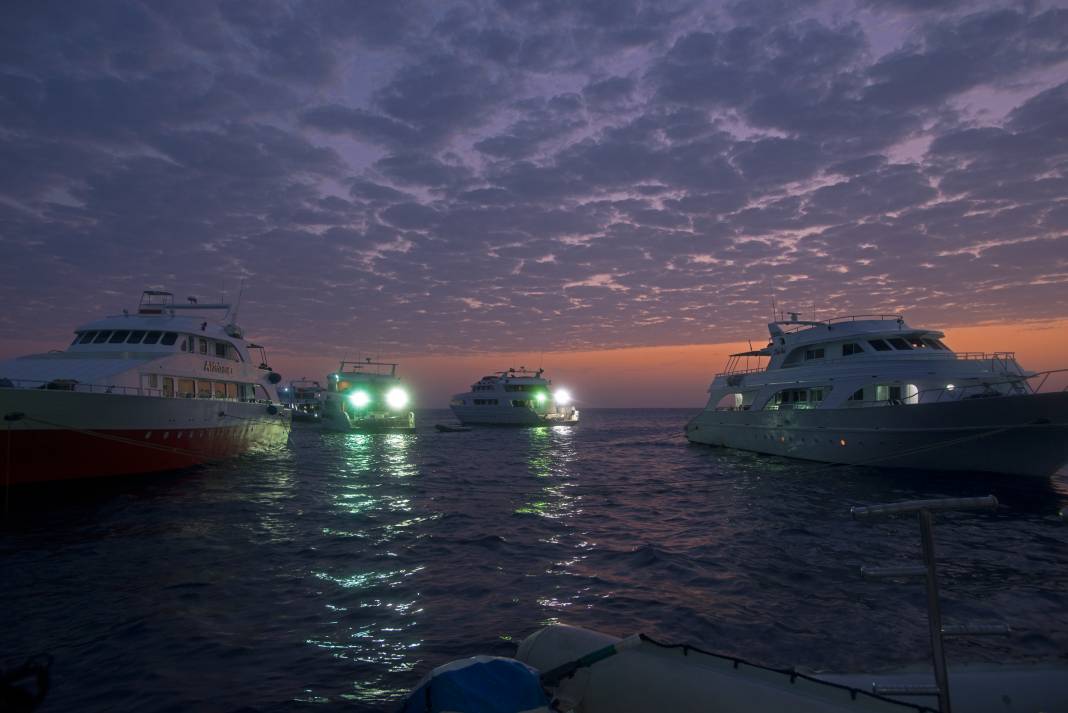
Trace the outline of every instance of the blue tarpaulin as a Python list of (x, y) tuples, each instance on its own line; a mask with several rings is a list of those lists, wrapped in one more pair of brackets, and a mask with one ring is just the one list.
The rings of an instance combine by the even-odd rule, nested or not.
[(549, 713), (549, 700), (542, 688), (538, 671), (521, 662), (508, 658), (484, 656), (477, 656), (445, 664), (435, 669), (425, 677), (410, 695), (401, 709), (401, 713)]

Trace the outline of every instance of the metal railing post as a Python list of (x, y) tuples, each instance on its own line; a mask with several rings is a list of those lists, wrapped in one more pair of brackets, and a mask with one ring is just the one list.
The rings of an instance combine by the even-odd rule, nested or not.
[(935, 549), (933, 533), (933, 519), (929, 510), (923, 509), (918, 514), (921, 533), (921, 540), (924, 563), (926, 570), (926, 589), (931, 650), (936, 686), (938, 690), (939, 710), (943, 713), (951, 713), (951, 707), (947, 668), (942, 635), (942, 625), (938, 587)]

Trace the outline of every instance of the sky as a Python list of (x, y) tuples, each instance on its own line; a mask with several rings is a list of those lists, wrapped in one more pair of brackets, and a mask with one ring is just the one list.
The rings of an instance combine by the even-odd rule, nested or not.
[(731, 345), (764, 339), (772, 304), (809, 314), (902, 313), (914, 324), (964, 333), (985, 351), (1023, 346), (1029, 368), (1066, 367), (1068, 311), (1068, 3), (869, 0), (430, 2), (268, 1), (79, 3), (11, 0), (0, 12), (0, 358), (65, 345), (76, 325), (135, 305), (142, 289), (161, 288), (203, 300), (242, 295), (240, 321), (288, 376), (312, 376), (359, 354), (395, 360), (434, 406), (489, 371), (539, 363), (589, 405), (701, 405), (705, 387)]

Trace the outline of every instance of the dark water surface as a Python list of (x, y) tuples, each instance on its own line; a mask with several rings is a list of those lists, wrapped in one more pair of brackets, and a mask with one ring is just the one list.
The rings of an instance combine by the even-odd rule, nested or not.
[(53, 687), (43, 711), (278, 711), (387, 710), (429, 667), (476, 653), (510, 655), (521, 638), (549, 622), (567, 622), (622, 635), (638, 631), (770, 664), (858, 670), (913, 662), (926, 656), (926, 623), (922, 586), (866, 582), (857, 573), (861, 564), (905, 563), (918, 559), (919, 541), (914, 519), (863, 523), (850, 520), (851, 505), (915, 498), (996, 494), (1005, 506), (996, 513), (939, 515), (936, 535), (943, 560), (944, 618), (1009, 622), (1017, 632), (1013, 637), (949, 643), (950, 660), (1025, 660), (1061, 657), (1068, 648), (1068, 523), (1057, 515), (1068, 500), (1068, 475), (1046, 481), (837, 468), (687, 444), (680, 433), (690, 410), (588, 410), (578, 427), (438, 433), (431, 428), (446, 412), (423, 413), (415, 435), (331, 434), (296, 425), (288, 451), (175, 474), (95, 485), (76, 494), (16, 493), (0, 534), (1, 666), (43, 651), (54, 655)]

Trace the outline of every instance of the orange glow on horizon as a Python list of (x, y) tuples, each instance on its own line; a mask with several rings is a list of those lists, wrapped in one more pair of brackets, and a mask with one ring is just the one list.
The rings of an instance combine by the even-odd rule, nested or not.
[[(414, 356), (383, 359), (401, 363), (397, 373), (412, 385), (418, 408), (446, 408), (451, 395), (466, 391), (479, 377), (512, 367), (544, 368), (555, 386), (568, 388), (578, 407), (662, 407), (703, 408), (708, 387), (715, 373), (722, 370), (729, 354), (750, 349), (746, 342), (648, 347), (569, 352), (547, 352), (542, 355), (525, 352), (504, 352), (484, 355)], [(945, 328), (947, 344), (956, 351), (1014, 351), (1023, 367), (1034, 371), (1068, 368), (1068, 319), (1051, 322)], [(338, 359), (275, 357), (276, 367), (287, 379), (321, 372), (320, 380), (337, 367)], [(1068, 382), (1068, 374), (1053, 375), (1044, 389), (1063, 388)], [(765, 340), (753, 340), (755, 349), (764, 346)]]

